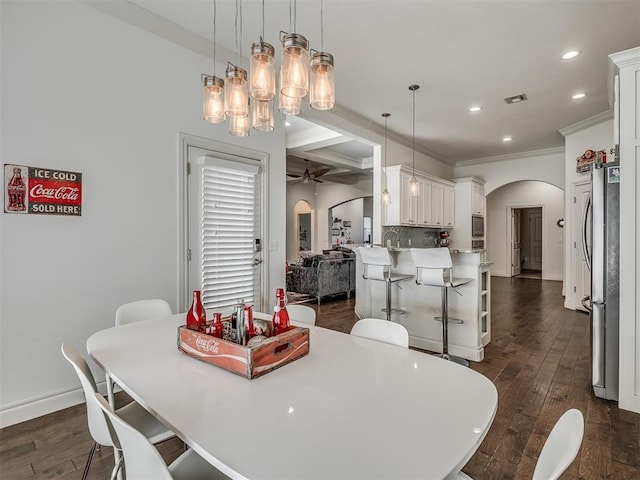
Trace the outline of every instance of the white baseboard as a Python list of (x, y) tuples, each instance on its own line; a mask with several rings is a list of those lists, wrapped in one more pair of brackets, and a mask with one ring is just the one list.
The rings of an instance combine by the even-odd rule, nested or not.
[(491, 276), (502, 277), (511, 277), (511, 274), (507, 272), (503, 271), (495, 271), (492, 269), (490, 273), (491, 273)]
[(543, 281), (544, 280), (561, 281), (564, 279), (562, 274), (546, 274), (542, 276)]
[[(18, 404), (14, 404), (0, 410), (0, 428), (2, 428), (26, 421), (85, 402), (84, 394), (82, 389), (78, 388), (70, 391), (66, 391), (21, 402)], [(106, 393), (106, 383), (103, 381), (98, 384), (98, 390), (102, 393)]]

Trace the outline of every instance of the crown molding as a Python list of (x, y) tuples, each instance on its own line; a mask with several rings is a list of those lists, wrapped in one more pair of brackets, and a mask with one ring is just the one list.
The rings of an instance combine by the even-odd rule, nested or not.
[(601, 113), (558, 130), (565, 137), (574, 133), (581, 131), (585, 129), (602, 123), (609, 120), (613, 119), (614, 115), (612, 109), (610, 109)]
[(640, 47), (636, 47), (630, 49), (612, 54), (609, 55), (609, 57), (614, 64), (619, 68), (625, 67), (635, 63), (640, 59)]
[(539, 156), (543, 156), (559, 154), (564, 154), (566, 148), (562, 147), (554, 147), (552, 148), (542, 149), (503, 155), (491, 157), (486, 157), (461, 161), (457, 162), (455, 166), (458, 167), (475, 165), (487, 163), (500, 162), (534, 157)]

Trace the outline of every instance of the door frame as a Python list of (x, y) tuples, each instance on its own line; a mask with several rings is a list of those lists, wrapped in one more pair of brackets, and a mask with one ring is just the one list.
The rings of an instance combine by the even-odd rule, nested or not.
[[(542, 245), (542, 263), (541, 278), (545, 279), (545, 261), (544, 263), (545, 255), (544, 241), (545, 227), (545, 208), (544, 204), (538, 204), (508, 204), (506, 207), (506, 229), (507, 237), (506, 242), (507, 248), (505, 248), (505, 266), (508, 266), (508, 272), (511, 273), (512, 242), (513, 237), (511, 216), (512, 216), (514, 210), (532, 208), (541, 208), (542, 216), (542, 234), (543, 238)], [(521, 238), (521, 246), (522, 244), (522, 236)]]
[(582, 207), (578, 201), (578, 190), (584, 187), (591, 189), (591, 178), (589, 178), (571, 183), (570, 192), (572, 200), (570, 199), (571, 210), (570, 251), (570, 279), (568, 293), (565, 297), (565, 307), (581, 311), (586, 311), (581, 304), (581, 293), (577, 292), (578, 281), (583, 255), (583, 251), (581, 247), (583, 243), (582, 237), (583, 221), (582, 215), (578, 214), (582, 212)]
[[(226, 156), (236, 156), (259, 161), (261, 172), (261, 177), (260, 187), (261, 191), (260, 214), (260, 237), (263, 250), (269, 244), (268, 231), (269, 219), (267, 206), (269, 178), (269, 157), (267, 153), (181, 132), (178, 132), (178, 158), (177, 167), (178, 189), (178, 247), (177, 251), (178, 277), (177, 305), (180, 312), (186, 311), (191, 300), (191, 293), (188, 289), (189, 281), (189, 260), (188, 256), (189, 240), (189, 191), (188, 186), (189, 180), (188, 173), (189, 147), (211, 150)], [(262, 274), (260, 287), (262, 302), (266, 303), (268, 297), (268, 280), (265, 272)], [(255, 308), (263, 312), (266, 305), (260, 305)], [(260, 268), (265, 266), (264, 260)]]

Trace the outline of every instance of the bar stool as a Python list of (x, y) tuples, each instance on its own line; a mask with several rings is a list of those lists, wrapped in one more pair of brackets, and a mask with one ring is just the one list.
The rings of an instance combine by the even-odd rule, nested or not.
[(472, 278), (458, 278), (453, 276), (453, 266), (451, 256), (448, 248), (443, 247), (441, 248), (432, 248), (420, 249), (412, 248), (410, 251), (413, 261), (416, 267), (416, 284), (420, 285), (441, 287), (442, 293), (442, 329), (443, 333), (442, 358), (465, 366), (469, 365), (468, 361), (462, 358), (450, 355), (448, 352), (448, 324), (450, 320), (456, 323), (463, 323), (463, 320), (457, 319), (449, 319), (448, 312), (448, 292), (449, 288), (455, 288), (470, 282)]
[(359, 247), (359, 251), (363, 267), (363, 278), (368, 280), (383, 281), (386, 283), (386, 308), (381, 310), (386, 312), (386, 320), (391, 321), (391, 314), (405, 314), (405, 310), (391, 308), (392, 301), (391, 294), (391, 286), (395, 283), (413, 278), (413, 275), (399, 274), (391, 272), (392, 261), (387, 249), (380, 247)]

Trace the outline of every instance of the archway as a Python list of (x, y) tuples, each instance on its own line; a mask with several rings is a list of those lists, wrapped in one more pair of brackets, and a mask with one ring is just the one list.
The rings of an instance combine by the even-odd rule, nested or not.
[[(517, 237), (515, 216), (520, 212), (532, 212), (531, 218), (533, 222), (540, 222), (536, 225), (539, 238), (535, 239), (537, 243), (528, 249), (527, 256), (536, 248), (540, 248), (540, 279), (563, 281), (564, 278), (564, 249), (565, 233), (563, 228), (558, 225), (558, 220), (564, 218), (564, 190), (549, 183), (531, 180), (508, 183), (497, 188), (487, 195), (487, 229), (486, 227), (488, 258), (494, 262), (491, 275), (510, 277), (518, 273), (516, 262), (520, 262), (521, 255), (514, 252), (520, 239)], [(527, 258), (528, 266), (532, 260)]]

